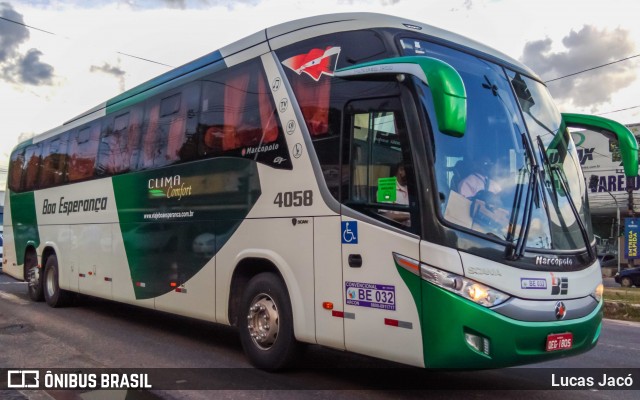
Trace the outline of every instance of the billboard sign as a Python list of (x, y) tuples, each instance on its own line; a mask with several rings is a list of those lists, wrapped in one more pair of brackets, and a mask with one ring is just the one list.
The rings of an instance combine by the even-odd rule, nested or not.
[[(624, 174), (618, 145), (616, 140), (611, 140), (599, 132), (585, 130), (570, 132), (576, 146), (579, 161), (587, 182), (592, 174), (598, 176), (598, 187), (589, 191), (589, 200), (592, 212), (607, 208), (616, 207), (611, 201), (610, 193), (618, 200), (620, 205), (626, 204), (627, 194), (627, 188), (640, 189), (640, 178), (636, 177), (627, 179)], [(626, 125), (640, 142), (640, 124)]]
[(625, 245), (624, 252), (625, 258), (630, 259), (634, 259), (638, 258), (638, 233), (640, 230), (640, 219), (634, 218), (625, 218)]

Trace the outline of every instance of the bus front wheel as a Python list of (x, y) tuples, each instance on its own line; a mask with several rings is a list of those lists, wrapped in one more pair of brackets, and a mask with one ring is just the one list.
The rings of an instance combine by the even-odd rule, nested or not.
[(56, 255), (51, 255), (46, 262), (44, 270), (44, 295), (46, 303), (50, 306), (55, 308), (59, 307), (63, 307), (70, 304), (73, 299), (73, 293), (60, 289), (59, 284), (59, 270)]
[(289, 365), (295, 356), (298, 344), (294, 336), (292, 310), (286, 287), (279, 277), (271, 273), (261, 273), (252, 278), (247, 285), (242, 298), (239, 326), (241, 343), (244, 351), (253, 365), (258, 368), (269, 369), (280, 369)]

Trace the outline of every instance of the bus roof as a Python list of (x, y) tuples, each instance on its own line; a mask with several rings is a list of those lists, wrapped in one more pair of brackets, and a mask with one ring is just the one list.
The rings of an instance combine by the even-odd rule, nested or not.
[(310, 17), (283, 23), (260, 31), (167, 72), (124, 92), (89, 110), (65, 122), (62, 126), (52, 129), (18, 145), (22, 147), (33, 142), (38, 142), (56, 134), (91, 121), (106, 114), (107, 108), (126, 103), (166, 84), (216, 63), (224, 63), (228, 58), (251, 48), (266, 44), (265, 49), (275, 50), (301, 40), (335, 32), (375, 28), (397, 28), (426, 35), (444, 43), (449, 43), (511, 66), (539, 80), (536, 74), (523, 64), (507, 55), (474, 40), (427, 24), (398, 17), (373, 13), (337, 13)]

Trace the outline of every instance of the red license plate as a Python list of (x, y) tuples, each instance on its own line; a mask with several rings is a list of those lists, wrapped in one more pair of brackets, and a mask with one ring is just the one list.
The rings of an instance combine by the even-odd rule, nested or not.
[(561, 334), (551, 334), (547, 336), (546, 347), (546, 351), (554, 351), (571, 349), (573, 344), (573, 333), (563, 333)]

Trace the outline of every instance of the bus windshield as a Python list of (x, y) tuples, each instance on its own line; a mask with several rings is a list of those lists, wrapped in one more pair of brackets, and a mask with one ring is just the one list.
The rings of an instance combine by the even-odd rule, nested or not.
[(542, 220), (543, 224), (548, 224), (551, 236), (551, 243), (544, 247), (563, 250), (581, 249), (590, 244), (585, 242), (583, 228), (591, 235), (590, 216), (588, 208), (586, 186), (575, 145), (567, 129), (563, 126), (561, 115), (557, 110), (546, 88), (541, 83), (515, 72), (507, 71), (508, 75), (523, 113), (526, 125), (535, 150), (542, 163), (542, 184), (543, 200), (547, 205), (548, 220)]
[[(489, 61), (436, 44), (410, 39), (401, 40), (405, 55), (423, 55), (436, 58), (448, 63), (458, 71), (464, 82), (468, 98), (467, 129), (463, 137), (453, 137), (437, 132), (433, 134), (435, 170), (440, 202), (440, 212), (447, 222), (485, 236), (514, 245), (520, 243), (527, 248), (543, 250), (576, 250), (585, 248), (587, 233), (592, 231), (584, 221), (589, 221), (585, 188), (575, 147), (566, 128), (561, 129), (561, 117), (544, 86), (531, 78), (509, 71)], [(422, 100), (429, 111), (431, 99), (422, 94)]]

